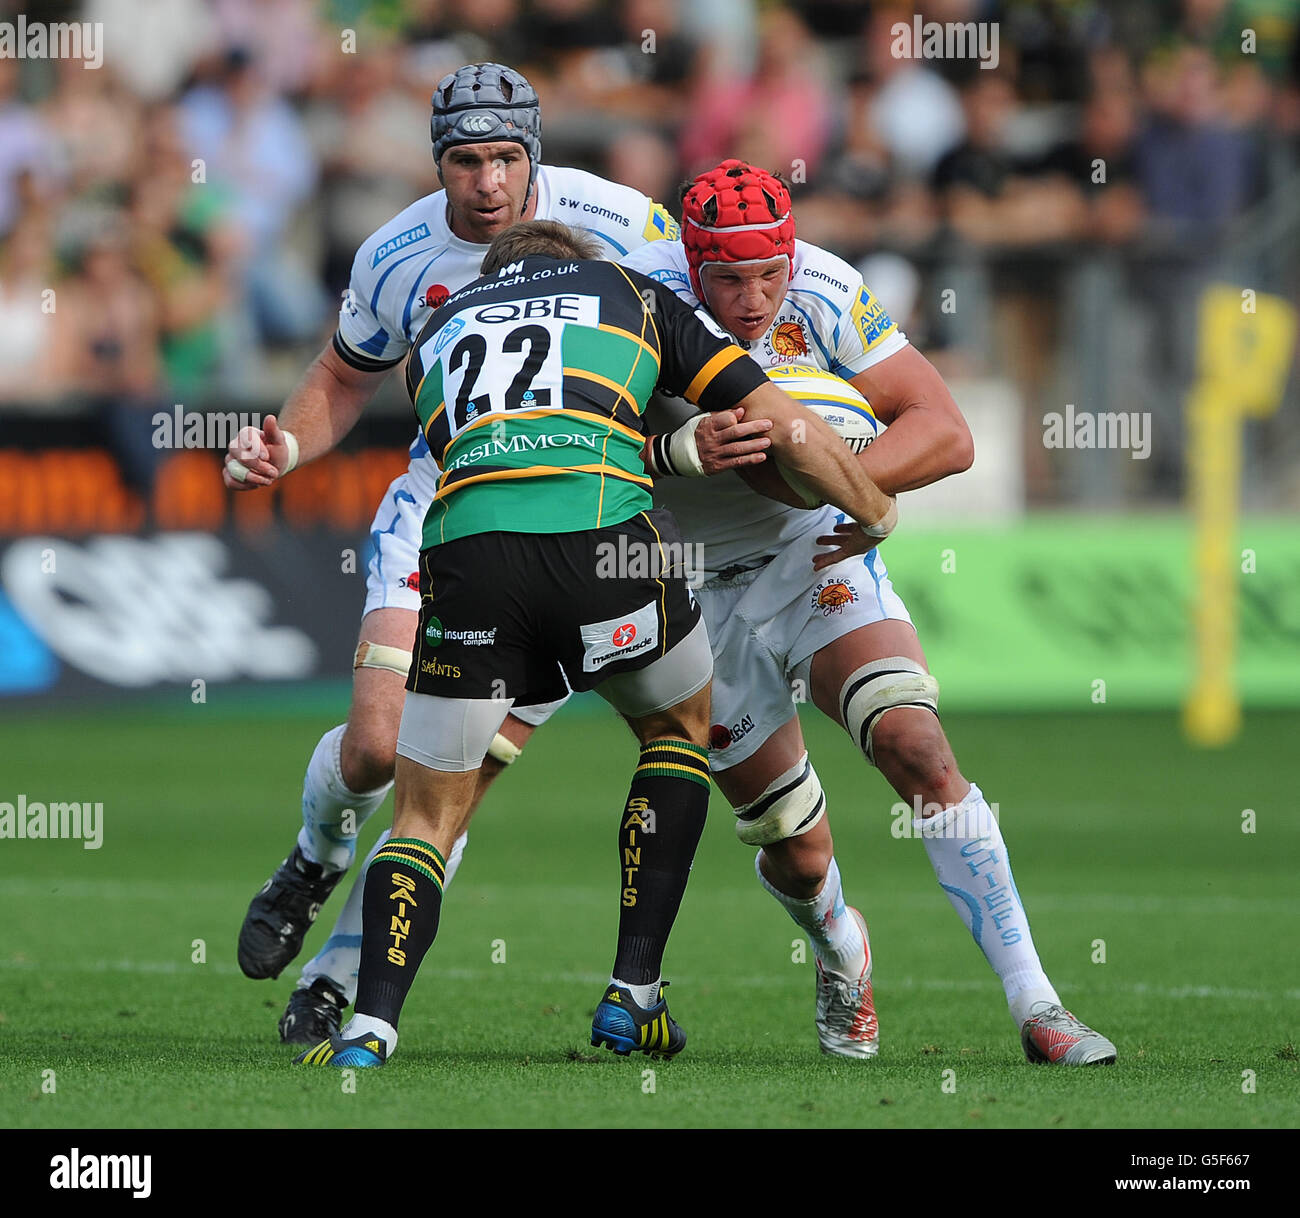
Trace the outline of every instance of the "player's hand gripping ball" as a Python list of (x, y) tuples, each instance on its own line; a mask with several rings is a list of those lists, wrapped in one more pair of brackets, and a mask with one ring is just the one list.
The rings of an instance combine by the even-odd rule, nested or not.
[[(823, 419), (839, 435), (855, 454), (863, 452), (884, 428), (874, 414), (867, 399), (849, 382), (816, 367), (796, 365), (780, 365), (767, 370), (768, 377), (798, 402)], [(814, 490), (802, 483), (796, 474), (784, 467), (775, 458), (760, 465), (738, 470), (752, 488), (767, 496), (794, 507), (814, 509), (823, 502)]]

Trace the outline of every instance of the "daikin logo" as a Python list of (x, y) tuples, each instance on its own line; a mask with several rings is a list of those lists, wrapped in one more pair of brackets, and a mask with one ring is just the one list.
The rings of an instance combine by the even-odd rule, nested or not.
[(415, 242), (428, 238), (431, 234), (427, 222), (421, 224), (405, 231), (382, 243), (374, 252), (372, 256), (371, 267), (375, 267), (393, 253)]

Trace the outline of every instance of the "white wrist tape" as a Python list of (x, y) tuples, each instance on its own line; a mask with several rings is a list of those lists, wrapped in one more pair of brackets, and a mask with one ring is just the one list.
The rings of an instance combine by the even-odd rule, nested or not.
[(890, 506), (885, 515), (873, 524), (869, 525), (859, 521), (859, 527), (868, 537), (878, 541), (887, 538), (896, 526), (898, 521), (898, 513), (896, 499), (891, 497)]
[(705, 476), (705, 471), (699, 456), (695, 433), (708, 416), (703, 412), (692, 417), (684, 424), (672, 433), (668, 442), (668, 455), (679, 476), (694, 477)]
[[(282, 434), (284, 438), (288, 452), (288, 459), (285, 469), (279, 472), (281, 477), (293, 470), (298, 465), (300, 448), (295, 435), (291, 432), (282, 429)], [(233, 480), (240, 482), (246, 481), (249, 472), (247, 466), (237, 459), (232, 457), (226, 460), (226, 468)]]
[(679, 475), (691, 477), (704, 476), (705, 471), (700, 459), (695, 434), (700, 425), (705, 421), (707, 415), (700, 413), (692, 417), (684, 424), (670, 435), (668, 445), (668, 454), (673, 465)]
[(672, 433), (660, 434), (651, 437), (647, 450), (646, 462), (651, 473), (656, 477), (671, 476), (704, 476), (705, 472), (699, 456), (694, 433), (707, 416), (702, 413), (694, 416)]

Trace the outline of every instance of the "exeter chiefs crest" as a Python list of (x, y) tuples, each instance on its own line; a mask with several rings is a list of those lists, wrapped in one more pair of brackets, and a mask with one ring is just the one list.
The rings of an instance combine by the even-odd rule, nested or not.
[(779, 324), (771, 332), (764, 344), (765, 351), (772, 363), (788, 363), (808, 354), (808, 345), (803, 326), (798, 321), (787, 321)]
[(818, 585), (814, 590), (811, 607), (821, 610), (823, 616), (827, 617), (843, 611), (844, 607), (857, 601), (859, 596), (853, 585), (846, 580), (830, 580)]

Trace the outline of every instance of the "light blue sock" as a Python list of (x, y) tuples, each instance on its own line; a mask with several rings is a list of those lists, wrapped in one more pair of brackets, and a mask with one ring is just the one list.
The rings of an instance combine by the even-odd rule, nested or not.
[(303, 827), (298, 834), (298, 846), (309, 860), (323, 865), (327, 873), (346, 870), (354, 859), (357, 834), (366, 821), (382, 803), (393, 785), (391, 781), (370, 792), (358, 793), (351, 791), (344, 781), (340, 766), (340, 751), (345, 725), (339, 725), (325, 734), (318, 743), (309, 762), (304, 779), (302, 802)]
[(1059, 998), (1043, 970), (1032, 939), (1028, 917), (1015, 886), (998, 820), (975, 784), (961, 801), (930, 818), (913, 821), (914, 832), (921, 837), (939, 883), (1002, 983), (1013, 1018), (1020, 1027), (1037, 1001), (1059, 1002)]

